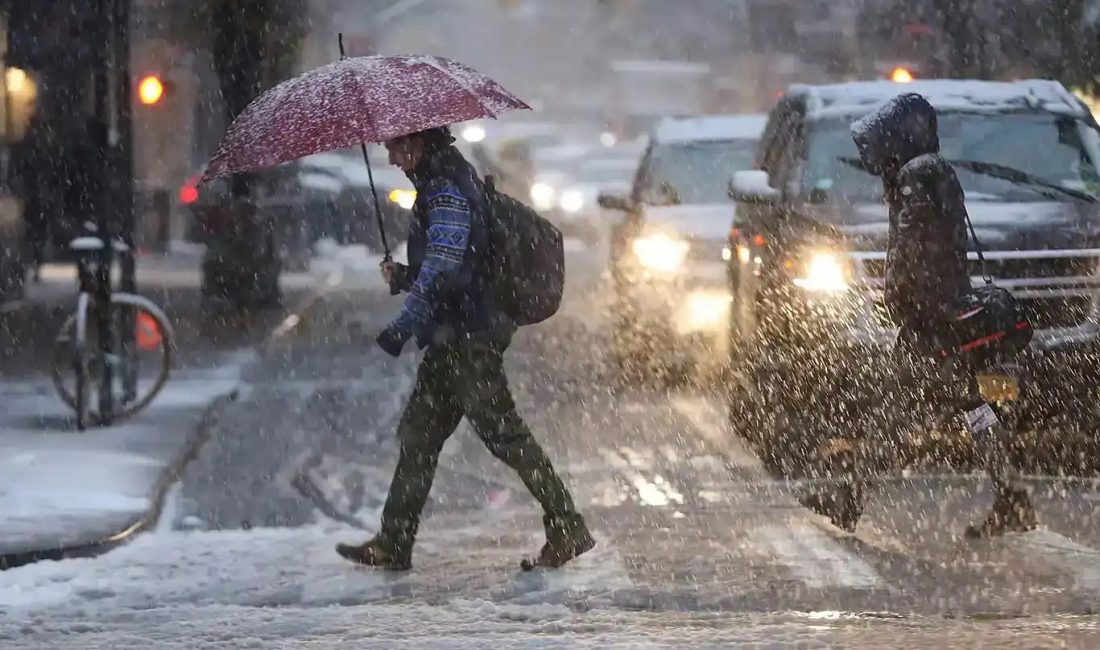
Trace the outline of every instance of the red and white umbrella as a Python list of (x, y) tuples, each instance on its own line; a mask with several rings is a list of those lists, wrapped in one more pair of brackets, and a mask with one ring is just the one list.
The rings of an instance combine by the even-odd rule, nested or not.
[(416, 132), (479, 118), (494, 117), (509, 110), (531, 108), (490, 78), (450, 59), (419, 55), (349, 57), (305, 73), (276, 86), (258, 97), (233, 121), (203, 175), (203, 182), (235, 173), (251, 171), (322, 152), (380, 142)]

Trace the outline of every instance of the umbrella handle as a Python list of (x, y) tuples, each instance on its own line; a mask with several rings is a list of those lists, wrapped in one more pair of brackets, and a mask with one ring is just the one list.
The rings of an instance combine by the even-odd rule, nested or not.
[[(365, 142), (361, 142), (361, 150), (368, 172), (368, 178), (375, 209), (376, 217), (384, 253), (383, 261), (386, 262), (392, 261), (392, 257), (388, 243), (385, 231), (382, 213), (375, 185), (373, 178), (373, 174)], [(338, 35), (338, 43), (341, 60), (346, 58), (342, 31)]]

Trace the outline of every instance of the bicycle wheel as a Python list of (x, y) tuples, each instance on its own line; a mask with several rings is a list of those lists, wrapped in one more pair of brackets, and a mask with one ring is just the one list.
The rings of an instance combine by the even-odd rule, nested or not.
[(164, 387), (170, 375), (175, 353), (174, 331), (166, 315), (156, 304), (137, 294), (117, 293), (112, 296), (112, 315), (116, 333), (121, 332), (124, 326), (132, 327), (134, 335), (129, 346), (123, 346), (116, 337), (116, 350), (120, 350), (119, 361), (115, 374), (116, 383), (129, 375), (136, 377), (136, 387), (132, 393), (121, 386), (115, 394), (119, 396), (116, 400), (115, 418), (128, 417), (148, 406)]
[(63, 325), (55, 341), (53, 353), (53, 380), (56, 388), (63, 401), (76, 412), (76, 423), (78, 430), (84, 431), (91, 421), (91, 404), (94, 392), (91, 379), (87, 324), (90, 316), (90, 297), (86, 294), (79, 294), (75, 312)]
[[(166, 315), (154, 303), (138, 295), (118, 293), (111, 297), (111, 321), (114, 325), (113, 356), (103, 361), (112, 365), (112, 394), (114, 405), (112, 415), (114, 419), (128, 417), (146, 407), (163, 388), (169, 377), (175, 352), (174, 333)], [(100, 337), (97, 319), (93, 318), (94, 304), (66, 321), (57, 338), (53, 368), (54, 383), (61, 399), (78, 413), (78, 421), (82, 408), (88, 420), (95, 411), (91, 403), (98, 394), (98, 382), (102, 377), (102, 365), (99, 361)], [(123, 327), (134, 327), (133, 345), (122, 346), (119, 334)], [(129, 375), (136, 379), (135, 391), (126, 391), (125, 378)], [(78, 365), (72, 360), (79, 355), (84, 362)]]

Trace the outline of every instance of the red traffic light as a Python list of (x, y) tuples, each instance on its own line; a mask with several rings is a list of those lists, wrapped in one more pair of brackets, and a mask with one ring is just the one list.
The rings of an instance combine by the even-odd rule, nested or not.
[(201, 176), (196, 175), (189, 178), (180, 189), (178, 196), (180, 202), (185, 205), (190, 205), (196, 203), (200, 197), (198, 187)]
[(165, 85), (158, 75), (148, 75), (141, 79), (138, 86), (138, 97), (142, 104), (149, 106), (154, 105), (161, 101), (165, 93)]

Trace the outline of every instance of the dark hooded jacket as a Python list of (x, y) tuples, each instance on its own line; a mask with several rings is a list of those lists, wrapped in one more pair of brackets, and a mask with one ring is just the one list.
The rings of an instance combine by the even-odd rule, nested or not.
[(883, 179), (885, 198), (889, 208), (890, 225), (885, 278), (885, 302), (892, 319), (899, 325), (918, 335), (939, 336), (946, 333), (948, 313), (960, 295), (970, 288), (966, 257), (967, 245), (966, 210), (963, 191), (953, 168), (940, 154), (935, 109), (919, 94), (906, 94), (893, 99), (874, 113), (854, 123), (851, 130), (865, 168)]

